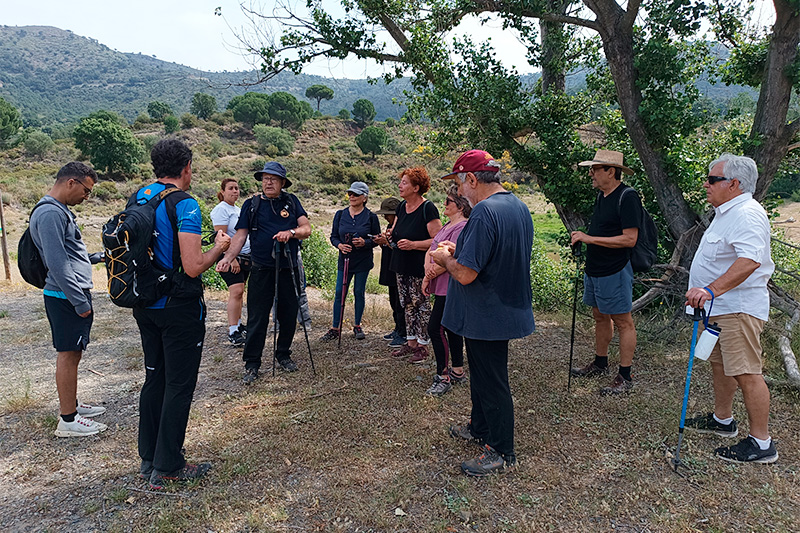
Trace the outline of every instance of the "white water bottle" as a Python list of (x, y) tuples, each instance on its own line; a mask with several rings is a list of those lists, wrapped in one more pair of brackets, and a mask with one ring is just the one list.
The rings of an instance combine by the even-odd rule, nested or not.
[(715, 323), (705, 327), (699, 338), (695, 347), (695, 357), (701, 360), (707, 360), (718, 341), (721, 328)]

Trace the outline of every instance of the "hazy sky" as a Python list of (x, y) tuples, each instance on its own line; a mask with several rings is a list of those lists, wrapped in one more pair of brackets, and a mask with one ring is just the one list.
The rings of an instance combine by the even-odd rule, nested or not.
[[(71, 31), (81, 36), (90, 37), (111, 48), (123, 52), (141, 53), (207, 71), (224, 71), (248, 70), (258, 66), (254, 56), (245, 56), (236, 48), (240, 45), (236, 36), (252, 26), (240, 8), (241, 0), (71, 0), (4, 0), (0, 23), (11, 26), (36, 25), (52, 26)], [(462, 24), (459, 33), (471, 35), (476, 42), (491, 32), (493, 41), (506, 66), (516, 66), (520, 72), (531, 72), (531, 67), (525, 62), (525, 53), (512, 31), (500, 31), (501, 24), (493, 21), (483, 27), (473, 19)], [(306, 69), (307, 73), (336, 78), (361, 78), (380, 75), (383, 68), (365, 60), (329, 61), (321, 60)], [(754, 17), (755, 21), (766, 23), (775, 15), (771, 4), (765, 0), (758, 0), (759, 8)], [(275, 5), (275, 0), (264, 0), (257, 3), (268, 9)], [(304, 6), (306, 1), (287, 0), (290, 4)], [(326, 0), (325, 6), (338, 5), (338, 0)], [(221, 6), (223, 17), (215, 16), (214, 11)], [(243, 0), (249, 6), (251, 0)]]

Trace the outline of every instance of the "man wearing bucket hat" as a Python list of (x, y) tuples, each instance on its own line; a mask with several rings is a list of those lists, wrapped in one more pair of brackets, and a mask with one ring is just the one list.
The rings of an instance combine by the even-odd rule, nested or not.
[(595, 359), (584, 367), (571, 369), (572, 376), (585, 377), (604, 375), (608, 370), (608, 350), (615, 326), (618, 330), (620, 360), (618, 372), (609, 386), (602, 389), (601, 394), (621, 394), (632, 390), (631, 367), (636, 344), (636, 329), (631, 315), (633, 271), (630, 261), (630, 251), (636, 243), (639, 232), (638, 225), (642, 215), (641, 201), (638, 192), (626, 193), (631, 188), (621, 182), (621, 174), (633, 175), (633, 170), (623, 165), (623, 154), (617, 151), (598, 150), (593, 160), (580, 162), (579, 166), (588, 167), (592, 186), (599, 191), (595, 202), (594, 209), (587, 232), (575, 231), (571, 234), (571, 245), (582, 242), (587, 244), (584, 283), (583, 303), (592, 307), (595, 324)]
[[(392, 254), (393, 250), (390, 243), (383, 234), (373, 236), (374, 243), (381, 245), (381, 267), (379, 277), (379, 284), (388, 287), (390, 304), (392, 311), (394, 323), (394, 329), (389, 333), (383, 336), (389, 342), (389, 347), (400, 347), (406, 342), (406, 328), (404, 310), (400, 302), (396, 275), (390, 268)], [(382, 215), (391, 227), (395, 221), (397, 208), (402, 201), (394, 196), (382, 200), (379, 210), (374, 213), (378, 215)]]
[(705, 307), (708, 315), (721, 327), (719, 339), (710, 356), (714, 394), (714, 412), (698, 415), (686, 421), (686, 428), (730, 438), (738, 436), (737, 422), (733, 419), (732, 404), (737, 389), (741, 387), (749, 421), (749, 435), (736, 445), (717, 448), (714, 453), (721, 459), (734, 462), (774, 463), (779, 457), (768, 431), (770, 393), (762, 375), (762, 353), (760, 335), (769, 316), (770, 301), (767, 284), (775, 268), (770, 253), (770, 225), (765, 210), (752, 196), (758, 177), (757, 165), (752, 158), (724, 154), (710, 164), (705, 186), (708, 201), (714, 208), (715, 216), (702, 238), (691, 265), (687, 301), (687, 312), (693, 312), (693, 308)]
[(472, 405), (470, 422), (450, 427), (451, 436), (482, 444), (483, 452), (479, 457), (461, 463), (464, 474), (480, 477), (503, 471), (516, 463), (514, 444), (514, 415), (508, 375), (508, 347), (510, 339), (525, 337), (535, 330), (530, 281), (530, 264), (533, 236), (533, 224), (528, 207), (501, 185), (500, 166), (486, 151), (472, 149), (458, 157), (451, 173), (442, 178), (456, 181), (459, 195), (465, 197), (473, 208), (469, 219), (456, 242), (442, 241), (430, 257), (450, 273), (442, 326), (464, 338), (471, 375), (470, 381)]
[[(295, 292), (295, 283), (299, 284), (296, 259), (300, 240), (310, 237), (311, 229), (307, 214), (296, 196), (285, 191), (293, 183), (287, 178), (285, 166), (273, 161), (265, 164), (263, 169), (254, 173), (255, 179), (261, 183), (263, 193), (255, 195), (244, 202), (229, 250), (217, 264), (217, 271), (227, 271), (249, 235), (252, 263), (248, 292), (248, 328), (243, 357), (245, 364), (243, 383), (248, 384), (258, 379), (269, 320), (270, 310), (277, 295), (277, 319), (281, 326), (277, 340), (276, 353), (277, 360), (283, 370), (293, 372), (299, 368), (291, 358), (291, 346), (295, 331), (298, 306), (298, 298)], [(295, 276), (294, 282), (290, 276)]]

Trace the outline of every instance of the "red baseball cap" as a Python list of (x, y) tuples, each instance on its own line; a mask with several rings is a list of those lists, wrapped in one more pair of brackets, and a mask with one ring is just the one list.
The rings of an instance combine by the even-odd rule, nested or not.
[(483, 171), (496, 172), (500, 170), (500, 166), (488, 152), (481, 150), (469, 150), (461, 155), (456, 161), (451, 172), (440, 179), (449, 179), (458, 173)]

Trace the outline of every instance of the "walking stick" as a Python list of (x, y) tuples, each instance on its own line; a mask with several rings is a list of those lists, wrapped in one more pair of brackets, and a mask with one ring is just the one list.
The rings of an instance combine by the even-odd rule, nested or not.
[(679, 433), (676, 451), (672, 460), (673, 470), (677, 472), (678, 467), (681, 466), (680, 453), (680, 449), (683, 437), (685, 420), (688, 403), (692, 370), (698, 334), (698, 323), (705, 317), (705, 311), (703, 307), (694, 309), (693, 322), (693, 330), (690, 349), (690, 353), (685, 384), (684, 395), (679, 427)]
[(572, 248), (572, 253), (576, 263), (576, 273), (574, 283), (574, 288), (572, 312), (572, 320), (570, 344), (569, 364), (568, 373), (568, 393), (570, 392), (573, 360), (575, 334), (576, 320), (576, 311), (580, 268), (581, 246), (581, 242), (577, 242)]
[[(275, 310), (273, 314), (273, 326), (277, 324), (278, 300), (278, 285), (280, 266), (280, 257), (279, 253), (280, 243), (276, 238), (274, 245), (273, 256), (275, 263), (275, 275), (274, 290), (273, 309)], [(278, 329), (277, 327), (273, 327), (273, 347), (272, 376), (275, 377), (275, 373), (277, 357), (277, 343)]]
[[(300, 293), (298, 280), (295, 277), (295, 269), (293, 261), (291, 257), (292, 255), (289, 251), (289, 247), (288, 245), (284, 247), (284, 255), (286, 256), (291, 268), (291, 275), (299, 307), (300, 305)], [(307, 331), (306, 321), (302, 319), (302, 323), (310, 359), (313, 374), (316, 375), (312, 352)]]
[(343, 274), (342, 289), (339, 322), (339, 328), (338, 349), (341, 349), (341, 340), (343, 333), (343, 325), (345, 306), (347, 294), (349, 287), (348, 279), (349, 273), (349, 257), (345, 256), (344, 261)]

